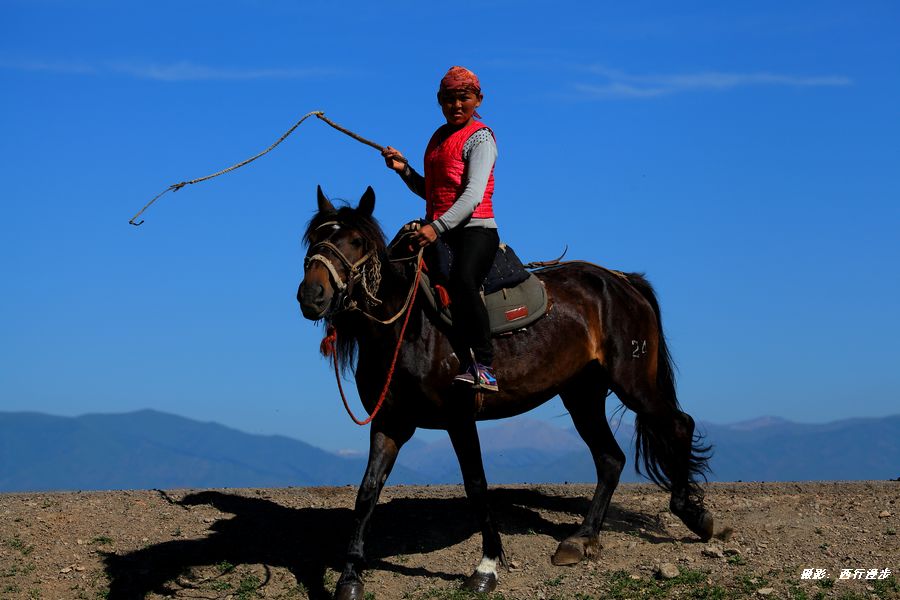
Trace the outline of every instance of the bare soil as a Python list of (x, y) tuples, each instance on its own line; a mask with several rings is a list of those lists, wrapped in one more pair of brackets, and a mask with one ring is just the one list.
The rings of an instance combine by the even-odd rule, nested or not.
[[(584, 485), (511, 486), (492, 489), (491, 502), (503, 534), (511, 570), (501, 572), (496, 598), (550, 599), (627, 598), (900, 598), (900, 482), (841, 482), (837, 483), (717, 484), (707, 485), (707, 504), (717, 516), (717, 528), (733, 527), (732, 536), (701, 543), (667, 510), (668, 495), (651, 485), (620, 485), (607, 517), (600, 556), (572, 567), (553, 567), (549, 560), (559, 541), (572, 532), (586, 510), (593, 487)], [(338, 577), (350, 525), (355, 488), (247, 489), (0, 494), (0, 598), (59, 599), (133, 598), (329, 598)], [(365, 576), (367, 599), (467, 598), (458, 588), (480, 559), (480, 540), (460, 486), (386, 487), (369, 540), (370, 567)], [(804, 579), (803, 569), (825, 569), (824, 579)], [(661, 565), (677, 568), (677, 577), (665, 580), (658, 572)], [(841, 569), (854, 569), (858, 579), (841, 579)]]

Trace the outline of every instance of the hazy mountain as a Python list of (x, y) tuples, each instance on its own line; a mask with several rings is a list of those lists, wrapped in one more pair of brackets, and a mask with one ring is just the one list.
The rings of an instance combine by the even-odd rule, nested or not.
[[(295, 486), (337, 485), (360, 482), (365, 466), (365, 459), (340, 457), (300, 441), (281, 436), (251, 435), (213, 423), (203, 423), (150, 410), (125, 414), (91, 415), (69, 418), (30, 413), (0, 413), (0, 491), (82, 490), (143, 488)], [(392, 476), (399, 483), (424, 483), (424, 478), (399, 466)]]
[[(251, 435), (213, 423), (204, 423), (149, 410), (132, 413), (65, 418), (32, 413), (0, 413), (0, 492), (50, 490), (204, 487), (304, 486), (358, 484), (365, 467), (365, 457), (333, 454), (288, 437)], [(900, 477), (900, 415), (876, 419), (854, 419), (822, 424), (799, 424), (770, 416), (731, 425), (701, 424), (699, 428), (714, 446), (711, 481), (754, 481), (889, 479)], [(588, 450), (573, 428), (561, 428), (544, 421), (521, 419), (479, 425), (486, 472), (490, 483), (593, 482), (596, 474)], [(389, 483), (459, 483), (459, 468), (447, 438), (428, 443), (414, 437), (402, 451)], [(613, 429), (628, 459), (621, 481), (641, 481), (634, 473), (631, 423), (623, 422)]]
[[(768, 481), (893, 479), (900, 476), (900, 416), (844, 420), (823, 424), (799, 424), (775, 417), (766, 417), (728, 425), (701, 423), (697, 428), (713, 446), (709, 481)], [(541, 421), (511, 422), (509, 427), (481, 428), (485, 468), (489, 480), (497, 483), (570, 482), (594, 482), (596, 478), (594, 464), (586, 447), (573, 429), (563, 430)], [(422, 472), (447, 474), (445, 467), (452, 452), (448, 442), (439, 441), (419, 450), (415, 460), (405, 459), (402, 453), (398, 462)], [(623, 422), (613, 431), (628, 460), (620, 481), (644, 481), (634, 471), (633, 423)], [(428, 462), (436, 466), (429, 470)], [(459, 478), (458, 469), (452, 472)]]

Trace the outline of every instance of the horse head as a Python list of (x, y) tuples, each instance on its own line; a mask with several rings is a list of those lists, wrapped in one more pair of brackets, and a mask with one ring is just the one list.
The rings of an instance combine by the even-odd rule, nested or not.
[(317, 192), (318, 212), (310, 222), (303, 240), (308, 246), (304, 264), (304, 277), (299, 286), (297, 296), (304, 317), (311, 320), (322, 319), (351, 307), (363, 300), (374, 301), (380, 277), (380, 258), (385, 248), (384, 237), (380, 227), (372, 216), (375, 203), (375, 193), (370, 186), (364, 192), (357, 207), (335, 208), (318, 186)]

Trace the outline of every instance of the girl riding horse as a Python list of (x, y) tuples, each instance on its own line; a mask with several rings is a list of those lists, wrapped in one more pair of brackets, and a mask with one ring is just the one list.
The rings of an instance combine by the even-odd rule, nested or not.
[(441, 80), (437, 98), (446, 121), (433, 135), (424, 154), (425, 177), (413, 170), (400, 152), (388, 145), (382, 152), (388, 167), (397, 172), (414, 193), (425, 199), (427, 221), (414, 236), (420, 248), (434, 243), (439, 236), (447, 243), (452, 253), (449, 287), (453, 323), (451, 340), (460, 363), (460, 371), (454, 380), (488, 392), (499, 391), (493, 368), (493, 353), (488, 313), (480, 295), (480, 288), (493, 263), (499, 243), (492, 203), (494, 184), (493, 168), (497, 157), (497, 147), (491, 130), (476, 119), (483, 97), (478, 76), (463, 67), (453, 66)]

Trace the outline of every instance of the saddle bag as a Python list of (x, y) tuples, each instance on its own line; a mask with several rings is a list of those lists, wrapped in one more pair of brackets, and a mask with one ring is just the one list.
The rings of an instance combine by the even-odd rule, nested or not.
[(492, 266), (483, 285), (485, 295), (493, 293), (505, 288), (512, 288), (524, 282), (529, 276), (529, 272), (525, 270), (523, 264), (512, 248), (501, 242)]
[[(501, 242), (491, 267), (482, 285), (484, 294), (488, 295), (505, 288), (512, 288), (524, 282), (529, 276), (521, 261), (512, 248)], [(425, 258), (429, 274), (433, 284), (448, 286), (453, 260), (453, 254), (448, 244), (443, 239), (439, 238), (426, 250)]]

